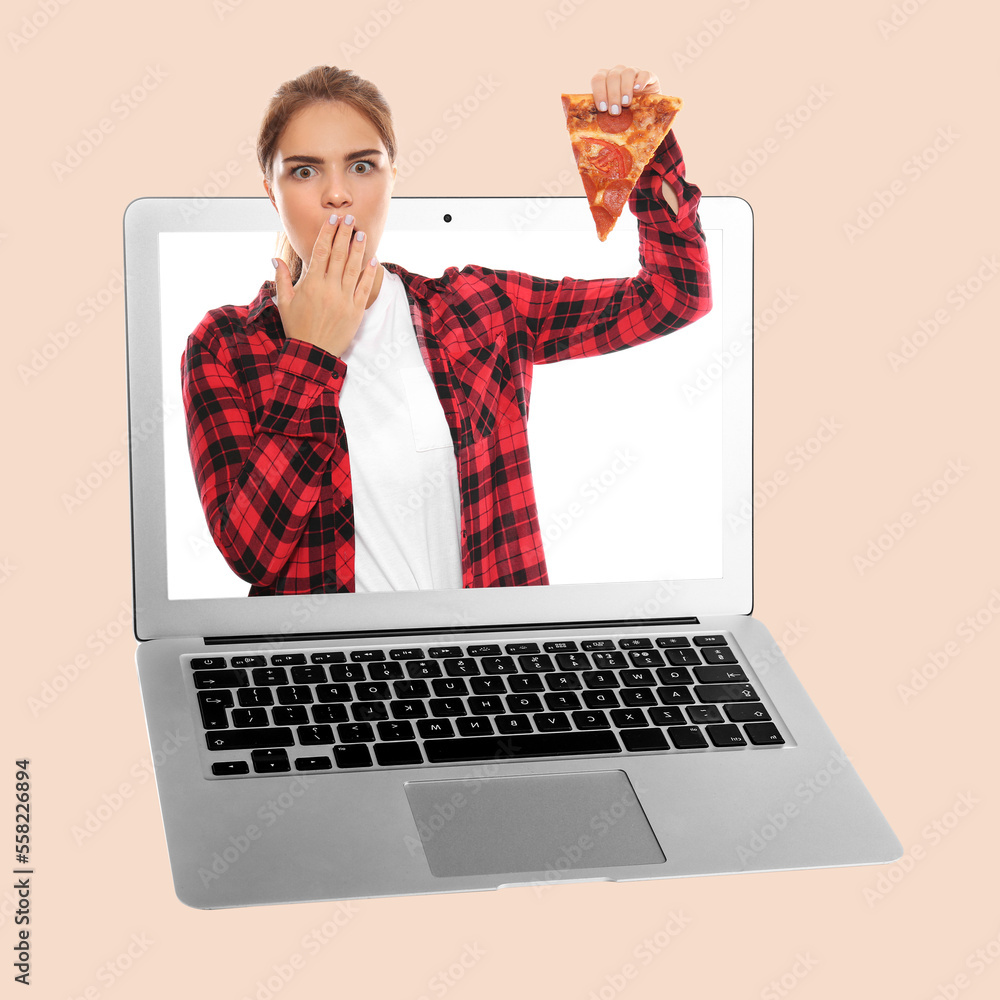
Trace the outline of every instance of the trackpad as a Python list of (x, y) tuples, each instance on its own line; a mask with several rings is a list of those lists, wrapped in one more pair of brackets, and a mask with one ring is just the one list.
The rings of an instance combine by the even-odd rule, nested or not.
[(602, 771), (405, 782), (404, 787), (431, 872), (438, 877), (508, 873), (539, 873), (542, 878), (555, 878), (561, 871), (665, 862), (664, 858), (625, 771)]

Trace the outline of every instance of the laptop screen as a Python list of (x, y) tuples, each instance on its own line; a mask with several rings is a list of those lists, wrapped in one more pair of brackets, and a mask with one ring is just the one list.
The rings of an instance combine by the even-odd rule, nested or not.
[[(749, 586), (752, 296), (752, 223), (748, 205), (739, 198), (703, 198), (700, 211), (712, 270), (713, 310), (684, 328), (615, 353), (534, 365), (527, 428), (531, 473), (549, 583), (544, 587), (494, 588), (496, 596), (442, 587), (430, 593), (317, 593), (304, 626), (342, 620), (346, 613), (377, 627), (407, 609), (411, 624), (434, 625), (438, 607), (464, 605), (466, 620), (584, 620), (642, 614), (653, 594), (654, 618), (688, 613), (697, 605), (719, 613), (748, 611)], [(188, 634), (186, 619), (254, 621), (258, 611), (275, 622), (261, 631), (294, 630), (287, 613), (293, 603), (301, 610), (305, 595), (249, 597), (250, 585), (230, 568), (210, 533), (194, 476), (181, 391), (181, 360), (189, 337), (208, 312), (224, 304), (247, 305), (273, 275), (278, 219), (267, 198), (150, 199), (134, 201), (125, 216), (134, 549), (137, 607), (167, 626), (164, 634)], [(376, 256), (428, 278), (470, 264), (553, 279), (634, 277), (639, 269), (637, 219), (627, 210), (606, 242), (599, 242), (584, 198), (395, 198)], [(406, 501), (415, 507), (442, 483), (415, 480)], [(527, 592), (512, 602), (512, 588)], [(390, 287), (387, 269), (381, 294)]]

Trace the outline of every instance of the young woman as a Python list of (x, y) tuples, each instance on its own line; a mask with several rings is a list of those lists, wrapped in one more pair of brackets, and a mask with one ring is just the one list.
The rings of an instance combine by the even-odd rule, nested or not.
[[(190, 454), (200, 497), (213, 538), (233, 571), (251, 584), (250, 595), (541, 585), (548, 581), (529, 465), (526, 422), (533, 364), (611, 352), (653, 339), (694, 321), (711, 309), (708, 256), (697, 210), (701, 190), (686, 181), (682, 156), (672, 130), (662, 142), (630, 195), (629, 206), (639, 221), (641, 270), (635, 278), (560, 281), (469, 265), (430, 279), (376, 258), (395, 181), (397, 148), (389, 108), (377, 88), (348, 70), (319, 66), (277, 88), (264, 116), (256, 146), (265, 188), (284, 228), (274, 281), (265, 281), (251, 304), (212, 309), (189, 338), (181, 367)], [(591, 87), (598, 108), (618, 115), (634, 95), (659, 93), (658, 79), (650, 72), (620, 65), (594, 74)]]

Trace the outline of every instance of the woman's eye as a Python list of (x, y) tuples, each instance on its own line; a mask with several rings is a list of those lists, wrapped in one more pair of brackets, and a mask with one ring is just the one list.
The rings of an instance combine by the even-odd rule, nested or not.
[[(314, 168), (308, 165), (303, 165), (292, 170), (291, 176), (301, 179), (310, 179), (304, 176), (299, 171), (308, 170), (313, 172)], [(363, 171), (356, 171), (357, 173), (366, 174), (375, 169), (374, 161), (366, 160), (356, 161), (351, 167), (363, 164), (370, 168)]]

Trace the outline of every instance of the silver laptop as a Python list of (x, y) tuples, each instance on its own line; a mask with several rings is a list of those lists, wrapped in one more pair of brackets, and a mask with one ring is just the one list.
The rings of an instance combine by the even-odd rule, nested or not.
[[(685, 329), (611, 355), (534, 366), (529, 429), (532, 470), (550, 583), (546, 586), (256, 597), (230, 569), (208, 531), (192, 472), (181, 396), (180, 363), (188, 337), (211, 308), (252, 302), (271, 270), (279, 219), (265, 198), (139, 198), (124, 215), (134, 596), (137, 665), (175, 892), (190, 907), (209, 908), (534, 886), (539, 893), (564, 882), (615, 881), (893, 862), (901, 845), (764, 625), (752, 617), (752, 458), (753, 224), (749, 204), (734, 197), (703, 197), (700, 210), (711, 261), (714, 309)], [(597, 240), (585, 197), (393, 197), (378, 257), (430, 278), (470, 263), (552, 278), (633, 277), (638, 271), (637, 219), (626, 211), (605, 244)]]

